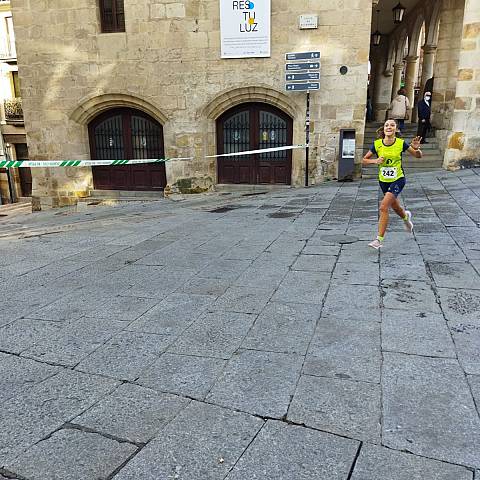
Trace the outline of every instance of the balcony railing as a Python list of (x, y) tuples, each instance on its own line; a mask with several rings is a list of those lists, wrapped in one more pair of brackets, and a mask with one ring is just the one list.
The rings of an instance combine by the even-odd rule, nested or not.
[[(12, 48), (12, 46), (11, 42), (7, 40), (8, 41), (2, 40), (4, 41), (0, 41), (0, 60), (8, 60), (15, 59), (16, 55), (15, 48)], [(0, 0), (0, 5), (2, 1), (3, 0)]]
[(23, 116), (22, 99), (19, 97), (11, 99), (8, 99), (4, 101), (5, 118), (7, 122), (23, 122)]

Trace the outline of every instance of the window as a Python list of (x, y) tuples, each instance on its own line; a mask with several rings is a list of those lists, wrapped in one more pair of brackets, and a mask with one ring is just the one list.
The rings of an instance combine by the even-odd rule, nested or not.
[(124, 4), (123, 0), (99, 0), (101, 21), (101, 29), (103, 33), (118, 32), (125, 32), (125, 25)]
[(19, 78), (18, 73), (17, 71), (12, 71), (11, 73), (12, 77), (13, 91), (14, 97), (21, 97), (20, 88), (20, 82)]

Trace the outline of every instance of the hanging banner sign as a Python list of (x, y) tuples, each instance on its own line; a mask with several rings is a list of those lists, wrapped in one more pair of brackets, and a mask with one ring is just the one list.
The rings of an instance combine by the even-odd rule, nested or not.
[(220, 0), (221, 53), (222, 58), (270, 57), (270, 30), (271, 0)]

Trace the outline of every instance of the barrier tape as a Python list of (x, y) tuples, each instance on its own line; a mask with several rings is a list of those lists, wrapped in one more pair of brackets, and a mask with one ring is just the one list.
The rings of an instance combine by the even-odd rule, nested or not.
[[(174, 160), (192, 160), (196, 157), (175, 157), (177, 158), (153, 159), (112, 160), (72, 160), (50, 161), (10, 160), (0, 161), (0, 168), (40, 168), (63, 167), (109, 166), (113, 166), (152, 163), (163, 163)], [(204, 156), (208, 158), (230, 157), (266, 153), (304, 148), (307, 145), (290, 145), (292, 146), (277, 147), (221, 154)]]

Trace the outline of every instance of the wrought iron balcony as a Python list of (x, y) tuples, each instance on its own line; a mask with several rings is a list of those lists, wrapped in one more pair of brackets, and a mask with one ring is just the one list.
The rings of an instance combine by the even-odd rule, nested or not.
[(18, 98), (6, 99), (4, 102), (5, 118), (7, 122), (23, 122), (23, 115), (22, 100), (19, 96)]

